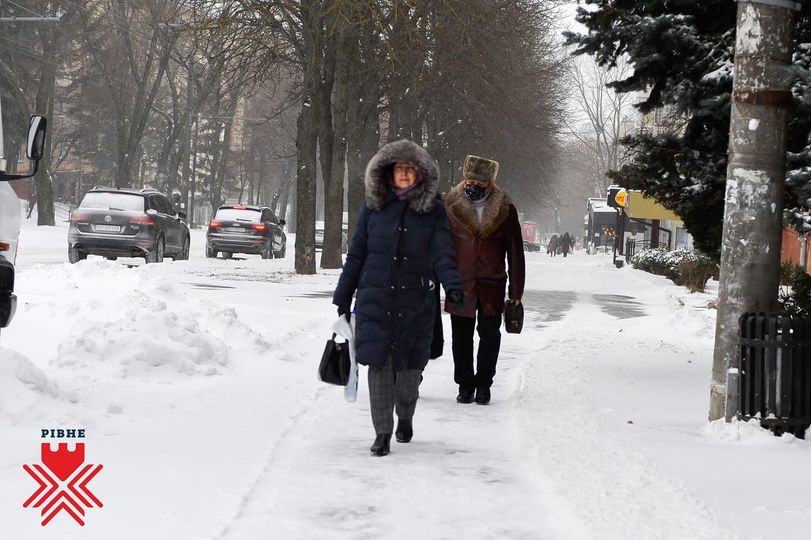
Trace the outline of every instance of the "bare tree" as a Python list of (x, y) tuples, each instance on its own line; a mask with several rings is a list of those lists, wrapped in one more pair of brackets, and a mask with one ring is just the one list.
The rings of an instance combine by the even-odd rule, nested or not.
[(618, 93), (606, 86), (609, 82), (626, 78), (628, 71), (627, 64), (621, 63), (611, 68), (599, 66), (589, 58), (580, 57), (572, 61), (570, 71), (570, 79), (576, 94), (574, 117), (566, 123), (568, 133), (586, 149), (592, 158), (588, 172), (593, 188), (593, 196), (604, 196), (610, 181), (606, 175), (608, 171), (617, 169), (622, 163), (625, 156), (621, 140), (624, 136), (624, 123), (631, 112), (632, 94)]

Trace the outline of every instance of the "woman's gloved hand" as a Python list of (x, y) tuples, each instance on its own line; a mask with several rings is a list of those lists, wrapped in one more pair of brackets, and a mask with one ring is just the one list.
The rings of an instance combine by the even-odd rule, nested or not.
[(338, 306), (337, 310), (339, 316), (342, 316), (346, 318), (347, 322), (351, 323), (351, 310), (349, 306)]

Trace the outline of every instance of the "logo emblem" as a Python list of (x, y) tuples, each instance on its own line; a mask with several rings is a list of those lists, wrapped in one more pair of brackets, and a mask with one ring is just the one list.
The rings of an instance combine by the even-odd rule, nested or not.
[(85, 443), (75, 443), (75, 450), (69, 452), (67, 443), (59, 443), (56, 452), (52, 451), (50, 443), (41, 443), (41, 464), (23, 465), (23, 469), (40, 485), (23, 504), (26, 509), (30, 506), (41, 510), (42, 526), (46, 525), (63, 510), (81, 526), (85, 526), (84, 519), (86, 508), (103, 507), (102, 502), (88, 489), (88, 483), (103, 469), (102, 465), (85, 464)]
[(106, 223), (110, 223), (111, 221), (111, 217), (110, 215), (106, 215), (104, 219)]

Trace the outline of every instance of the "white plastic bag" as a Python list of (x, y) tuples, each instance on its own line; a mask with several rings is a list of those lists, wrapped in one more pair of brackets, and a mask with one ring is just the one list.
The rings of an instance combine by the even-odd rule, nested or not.
[(352, 323), (348, 322), (344, 316), (340, 316), (337, 321), (333, 324), (332, 331), (338, 336), (346, 340), (349, 348), (350, 362), (350, 371), (349, 380), (344, 389), (344, 396), (347, 402), (355, 402), (357, 398), (358, 384), (359, 379), (358, 372), (358, 366), (355, 355), (354, 336), (355, 316), (352, 314)]

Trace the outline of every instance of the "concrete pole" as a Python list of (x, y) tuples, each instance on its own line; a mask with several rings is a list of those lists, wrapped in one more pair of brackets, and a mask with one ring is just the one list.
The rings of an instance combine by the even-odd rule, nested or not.
[(791, 61), (794, 12), (800, 4), (787, 0), (739, 0), (738, 7), (729, 150), (715, 347), (710, 399), (709, 420), (724, 418), (728, 421), (737, 413), (738, 321), (743, 312), (775, 310), (777, 306), (786, 152), (786, 110), (791, 101), (787, 68)]

